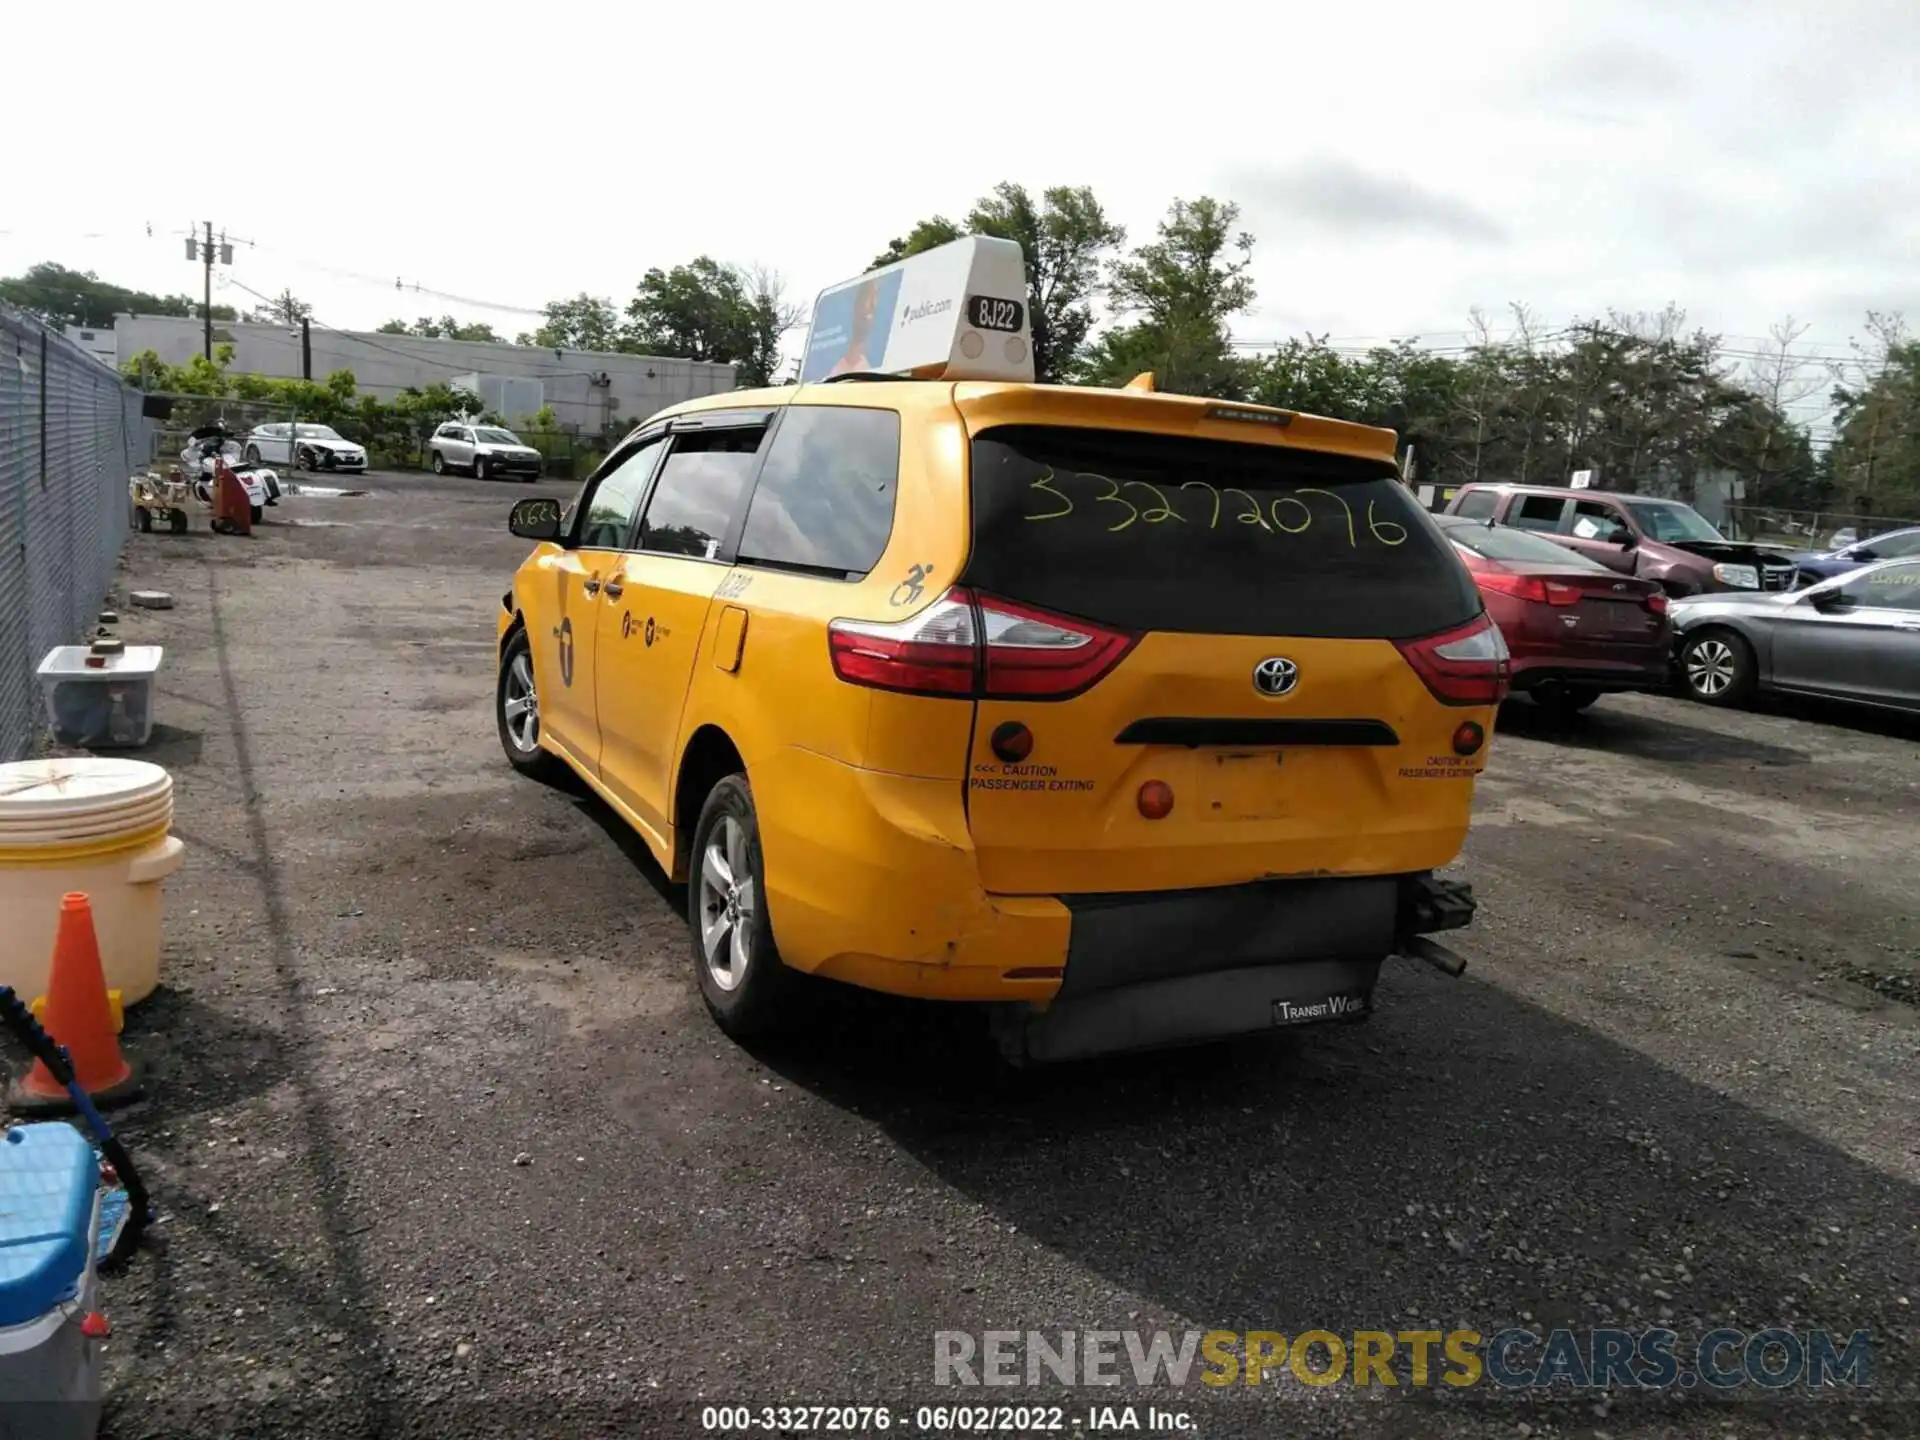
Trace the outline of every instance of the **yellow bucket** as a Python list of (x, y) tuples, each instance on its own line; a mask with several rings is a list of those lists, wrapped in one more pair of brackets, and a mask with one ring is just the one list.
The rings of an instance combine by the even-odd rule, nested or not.
[(45, 992), (62, 895), (73, 890), (88, 893), (106, 981), (128, 1006), (145, 999), (158, 984), (162, 929), (162, 881), (181, 867), (185, 845), (169, 833), (173, 811), (173, 778), (160, 766), (128, 759), (87, 756), (0, 764), (0, 916), (5, 922), (5, 944), (0, 946), (0, 979), (28, 1002)]

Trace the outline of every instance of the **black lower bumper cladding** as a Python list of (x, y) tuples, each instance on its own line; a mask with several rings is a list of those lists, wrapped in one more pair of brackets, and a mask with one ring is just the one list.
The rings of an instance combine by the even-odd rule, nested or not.
[(1471, 924), (1476, 906), (1469, 885), (1422, 875), (1278, 880), (1204, 890), (1113, 896), (1063, 897), (1073, 919), (1061, 991), (1047, 1007), (1008, 1006), (996, 1019), (1002, 1050), (1014, 1061), (1048, 1061), (1200, 1042), (1280, 1027), (1359, 1021), (1369, 1014), (1381, 964), (1422, 937)]

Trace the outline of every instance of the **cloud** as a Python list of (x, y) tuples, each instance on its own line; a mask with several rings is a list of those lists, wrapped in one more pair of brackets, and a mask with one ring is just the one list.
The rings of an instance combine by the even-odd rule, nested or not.
[(1282, 167), (1240, 165), (1227, 174), (1223, 192), (1240, 201), (1259, 234), (1299, 231), (1332, 232), (1358, 239), (1440, 238), (1477, 243), (1502, 243), (1507, 231), (1498, 221), (1461, 197), (1367, 169), (1347, 159), (1328, 156), (1299, 161)]

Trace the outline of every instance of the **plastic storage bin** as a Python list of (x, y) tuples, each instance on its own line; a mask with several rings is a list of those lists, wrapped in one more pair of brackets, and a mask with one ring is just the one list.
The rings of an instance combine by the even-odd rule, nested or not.
[(68, 1124), (51, 1123), (15, 1127), (0, 1142), (0, 1428), (10, 1440), (91, 1440), (98, 1432), (101, 1404), (100, 1338), (87, 1320), (99, 1303), (96, 1255), (100, 1219), (98, 1162), (90, 1144)]
[[(79, 748), (134, 748), (148, 743), (152, 729), (155, 680), (163, 655), (163, 646), (128, 646), (119, 654), (95, 656), (88, 646), (62, 646), (49, 651), (38, 670), (51, 724), (59, 744)], [(89, 658), (101, 662), (90, 666)]]

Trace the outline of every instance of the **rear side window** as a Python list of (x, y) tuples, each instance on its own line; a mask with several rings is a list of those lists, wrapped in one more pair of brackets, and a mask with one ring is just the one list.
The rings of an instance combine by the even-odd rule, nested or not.
[(800, 406), (788, 409), (779, 425), (751, 499), (739, 551), (739, 560), (859, 579), (871, 570), (885, 549), (893, 523), (898, 476), (900, 421), (896, 412), (872, 409)]
[(1476, 490), (1468, 493), (1461, 498), (1451, 513), (1465, 518), (1486, 519), (1493, 515), (1497, 507), (1498, 492), (1486, 490)]
[(647, 504), (637, 549), (650, 552), (715, 559), (742, 501), (765, 430), (762, 425), (748, 428), (727, 428), (676, 435)]
[(1467, 570), (1389, 464), (1269, 446), (1072, 428), (1007, 427), (977, 435), (972, 450), (973, 549), (962, 580), (1003, 597), (1131, 630), (1340, 638), (1409, 638), (1452, 628), (1479, 614), (1482, 602)]
[(1531, 495), (1517, 498), (1517, 503), (1510, 509), (1506, 523), (1517, 528), (1545, 531), (1557, 530), (1561, 515), (1566, 507), (1566, 502), (1562, 497)]

